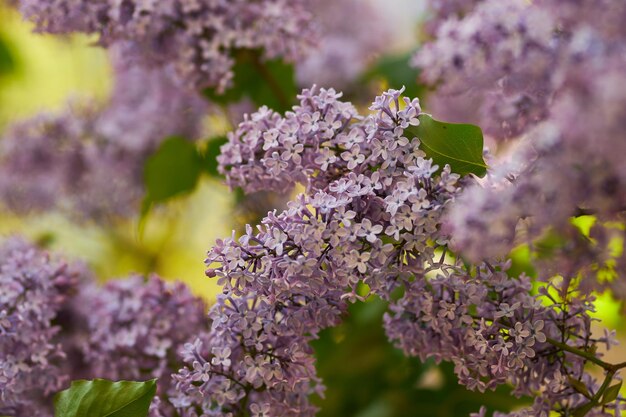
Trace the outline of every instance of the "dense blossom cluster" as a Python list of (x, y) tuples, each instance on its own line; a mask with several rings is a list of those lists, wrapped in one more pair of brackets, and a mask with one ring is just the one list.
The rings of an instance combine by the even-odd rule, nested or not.
[[(209, 252), (207, 276), (217, 277), (228, 301), (271, 310), (254, 336), (273, 341), (279, 333), (299, 341), (301, 337), (314, 337), (320, 329), (333, 323), (316, 320), (290, 322), (285, 320), (326, 300), (330, 317), (342, 311), (341, 300), (353, 301), (365, 297), (357, 288), (360, 283), (392, 304), (385, 323), (390, 338), (409, 355), (455, 361), (458, 379), (469, 388), (483, 391), (507, 382), (513, 384), (516, 395), (532, 395), (542, 391), (532, 408), (517, 412), (515, 416), (547, 416), (552, 409), (566, 415), (576, 408), (590, 404), (590, 397), (600, 391), (600, 385), (584, 371), (585, 359), (562, 347), (593, 352), (597, 343), (612, 344), (612, 338), (592, 339), (590, 330), (592, 299), (574, 295), (570, 279), (548, 284), (539, 299), (532, 295), (528, 277), (507, 277), (508, 264), (496, 263), (472, 267), (448, 258), (449, 237), (441, 223), (460, 188), (471, 181), (433, 165), (420, 148), (420, 141), (406, 129), (419, 123), (419, 101), (405, 98), (403, 107), (399, 104), (401, 92), (392, 90), (377, 98), (370, 108), (375, 114), (362, 116), (333, 90), (311, 89), (300, 94), (300, 104), (282, 116), (265, 108), (247, 117), (230, 137), (219, 160), (229, 183), (249, 191), (288, 188), (298, 181), (306, 186), (306, 194), (299, 196), (282, 214), (270, 213), (256, 232), (249, 228), (241, 238), (221, 241)], [(270, 415), (285, 413), (285, 397), (271, 398), (281, 392), (283, 384), (294, 384), (284, 365), (267, 353), (274, 345), (259, 345), (262, 365), (249, 353), (237, 353), (232, 381), (238, 381), (225, 401), (224, 392), (216, 389), (210, 381), (222, 381), (222, 369), (213, 367), (208, 356), (195, 355), (194, 365), (178, 375), (179, 388), (196, 396), (184, 397), (206, 415), (222, 412), (241, 413), (242, 407), (266, 405)], [(252, 378), (257, 367), (272, 378), (254, 385)], [(225, 345), (223, 337), (211, 338), (211, 350), (219, 351)], [(291, 413), (308, 415), (309, 409), (293, 401)], [(392, 293), (401, 287), (405, 295), (395, 302)], [(265, 329), (268, 323), (277, 333), (268, 338)], [(255, 342), (238, 339), (236, 344), (252, 346)], [(192, 381), (204, 378), (206, 384), (194, 387)], [(227, 317), (233, 335), (240, 332)], [(272, 367), (278, 364), (282, 368), (278, 378)], [(581, 394), (580, 384), (592, 395)], [(253, 400), (261, 392), (264, 400)], [(620, 409), (618, 401), (609, 406)]]
[[(399, 91), (391, 91), (378, 98), (374, 105), (375, 115), (362, 118), (351, 104), (339, 101), (340, 95), (333, 90), (304, 90), (300, 97), (301, 103), (284, 118), (266, 109), (250, 116), (231, 137), (221, 158), (223, 165), (230, 164), (229, 181), (249, 189), (281, 189), (293, 185), (295, 181), (306, 181), (310, 192), (297, 198), (281, 214), (269, 213), (256, 233), (249, 227), (241, 238), (221, 241), (207, 256), (208, 276), (217, 276), (225, 294), (214, 309), (214, 327), (209, 338), (210, 352), (216, 353), (228, 349), (230, 383), (225, 384), (222, 361), (198, 354), (189, 356), (192, 365), (177, 376), (184, 400), (206, 415), (241, 412), (243, 406), (255, 415), (266, 406), (270, 415), (311, 415), (314, 410), (308, 403), (308, 395), (320, 389), (312, 367), (313, 360), (308, 343), (321, 329), (336, 324), (346, 306), (344, 300), (361, 298), (357, 291), (358, 284), (364, 280), (373, 291), (385, 292), (396, 285), (399, 260), (408, 257), (417, 262), (432, 255), (426, 242), (437, 232), (436, 223), (442, 208), (456, 189), (457, 176), (450, 173), (447, 167), (439, 174), (419, 149), (419, 139), (402, 137), (403, 127), (418, 124), (419, 103), (406, 99), (407, 108), (399, 109)], [(200, 386), (193, 385), (196, 380), (206, 381)]]
[[(21, 212), (32, 210), (67, 208), (86, 217), (100, 220), (111, 215), (129, 215), (135, 213), (143, 191), (143, 163), (165, 138), (173, 134), (196, 140), (200, 135), (207, 105), (198, 95), (184, 91), (168, 71), (143, 69), (136, 66), (126, 66), (116, 59), (116, 83), (109, 102), (104, 106), (94, 103), (72, 103), (64, 114), (40, 114), (31, 119), (10, 126), (1, 141), (0, 158), (0, 198), (5, 206)], [(121, 49), (116, 51), (120, 55), (124, 53)]]
[(110, 281), (102, 287), (92, 285), (83, 289), (76, 302), (82, 307), (81, 315), (86, 318), (85, 339), (81, 347), (89, 376), (117, 380), (145, 380), (158, 377), (159, 400), (152, 406), (151, 417), (175, 416), (166, 398), (170, 388), (170, 375), (180, 367), (180, 352), (186, 342), (205, 333), (209, 328), (209, 322), (206, 318), (206, 308), (203, 302), (191, 294), (186, 286), (181, 283), (167, 283), (156, 277), (145, 279), (137, 276), (126, 279)]
[(0, 414), (8, 416), (27, 416), (41, 417), (50, 415), (47, 402), (51, 400), (51, 395), (63, 387), (69, 380), (63, 365), (65, 354), (58, 342), (57, 336), (61, 329), (54, 322), (74, 288), (78, 280), (77, 273), (65, 264), (55, 260), (20, 240), (11, 239), (0, 245)]
[(46, 417), (52, 416), (52, 395), (68, 386), (71, 379), (84, 378), (100, 378), (136, 380), (159, 378), (158, 395), (151, 407), (150, 417), (175, 417), (175, 412), (168, 399), (168, 394), (171, 390), (171, 376), (182, 364), (180, 353), (185, 343), (206, 333), (210, 326), (204, 303), (180, 283), (167, 283), (156, 277), (145, 280), (139, 276), (109, 282), (103, 288), (96, 285), (90, 272), (80, 264), (68, 264), (54, 259), (40, 250), (18, 239), (11, 239), (0, 245), (0, 415), (19, 417), (23, 416)]
[(222, 91), (231, 84), (233, 73), (234, 55), (238, 49), (260, 49), (266, 58), (282, 57), (294, 61), (315, 43), (316, 37), (306, 2), (301, 0), (204, 0), (142, 1), (87, 0), (78, 2), (70, 0), (18, 0), (17, 5), (24, 16), (35, 23), (39, 31), (53, 33), (81, 32), (98, 34), (100, 43), (107, 46), (123, 41), (131, 42), (138, 57), (149, 65), (174, 66), (186, 84), (195, 87), (215, 87)]
[[(517, 396), (534, 396), (536, 392), (541, 392), (531, 407), (509, 414), (516, 417), (548, 417), (552, 409), (564, 415), (588, 403), (589, 399), (570, 380), (580, 381), (590, 393), (597, 393), (600, 385), (585, 369), (587, 359), (561, 350), (552, 341), (569, 341), (569, 345), (585, 351), (600, 343), (609, 346), (616, 343), (611, 333), (595, 340), (591, 335), (591, 318), (589, 313), (593, 311), (593, 297), (579, 294), (574, 282), (568, 279), (541, 287), (539, 297), (530, 295), (532, 286), (527, 276), (511, 277), (507, 275), (508, 264), (478, 266), (474, 271), (467, 271), (460, 265), (438, 265), (442, 270), (429, 280), (417, 279), (406, 286), (405, 295), (390, 307), (391, 313), (386, 316), (385, 323), (389, 337), (409, 355), (452, 361), (460, 383), (483, 392), (506, 382), (511, 383)], [(608, 408), (620, 408), (619, 403), (613, 403)]]
[(421, 67), (423, 80), (429, 84), (442, 83), (433, 99), (434, 112), (448, 119), (461, 118), (478, 122), (489, 133), (499, 136), (509, 137), (516, 134), (545, 116), (553, 88), (551, 84), (555, 76), (553, 71), (559, 39), (554, 34), (555, 24), (541, 8), (523, 0), (501, 1), (490, 0), (479, 3), (473, 11), (462, 17), (455, 15), (440, 23), (436, 31), (436, 40), (420, 49), (414, 60), (415, 65)]
[[(478, 260), (506, 254), (516, 243), (534, 240), (549, 227), (571, 238), (569, 218), (584, 213), (596, 215), (600, 224), (621, 219), (626, 206), (625, 195), (626, 174), (621, 157), (625, 151), (626, 94), (623, 88), (626, 78), (623, 72), (626, 32), (621, 24), (626, 17), (626, 3), (609, 0), (600, 3), (592, 1), (565, 2), (559, 0), (498, 2), (486, 0), (461, 17), (453, 17), (441, 24), (436, 39), (417, 54), (415, 62), (422, 67), (426, 81), (443, 83), (434, 101), (440, 100), (442, 113), (452, 109), (458, 119), (475, 120), (497, 137), (521, 136), (502, 157), (494, 160), (494, 171), (482, 184), (468, 188), (450, 213), (449, 223), (454, 232), (455, 248), (471, 259)], [(587, 267), (596, 261), (603, 248), (592, 242), (585, 250), (577, 244), (562, 252), (571, 264), (587, 260)], [(622, 278), (609, 286), (624, 295)], [(618, 256), (617, 270), (623, 272), (624, 259)], [(481, 110), (479, 117), (471, 114), (475, 108)]]

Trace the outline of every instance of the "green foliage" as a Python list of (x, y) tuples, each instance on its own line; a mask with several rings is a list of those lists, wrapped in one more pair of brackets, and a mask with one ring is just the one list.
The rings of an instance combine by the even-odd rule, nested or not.
[(221, 154), (220, 150), (221, 146), (227, 143), (227, 136), (220, 136), (209, 139), (204, 150), (203, 157), (203, 169), (209, 176), (214, 177), (220, 177), (218, 169), (217, 157)]
[(548, 259), (554, 256), (554, 254), (563, 249), (568, 243), (567, 237), (563, 236), (554, 230), (553, 229), (549, 229), (539, 238), (533, 243), (535, 250), (537, 259)]
[(531, 251), (529, 246), (525, 244), (526, 245), (521, 245), (513, 249), (510, 253), (508, 257), (511, 261), (511, 266), (507, 272), (510, 277), (519, 277), (523, 273), (532, 278), (537, 278), (537, 271), (533, 264), (533, 254)]
[(228, 139), (224, 136), (219, 136), (207, 140), (203, 150), (199, 149), (195, 144), (179, 137), (172, 137), (165, 140), (153, 155), (148, 158), (144, 166), (144, 181), (146, 192), (141, 211), (142, 222), (145, 218), (154, 204), (163, 203), (173, 198), (190, 193), (196, 188), (197, 184), (203, 173), (213, 177), (219, 177), (217, 157), (220, 153), (220, 148)]
[(619, 394), (620, 390), (622, 386), (622, 382), (620, 380), (620, 382), (614, 385), (607, 388), (603, 395), (602, 399), (601, 404), (608, 404), (616, 400)]
[(55, 399), (55, 417), (146, 417), (152, 400), (156, 392), (156, 379), (143, 382), (120, 381), (116, 382), (99, 379), (89, 381), (85, 380), (73, 381), (70, 388), (59, 393)]
[(381, 78), (387, 81), (391, 88), (399, 89), (403, 86), (406, 88), (404, 94), (409, 97), (414, 98), (416, 97), (422, 99), (425, 95), (425, 90), (424, 86), (418, 83), (418, 79), (420, 71), (412, 67), (409, 62), (415, 52), (411, 52), (400, 55), (387, 55), (380, 58), (364, 76), (364, 81), (369, 81)]
[(267, 61), (262, 60), (260, 51), (240, 50), (235, 55), (233, 87), (220, 94), (213, 89), (206, 89), (204, 93), (207, 98), (216, 103), (224, 105), (240, 101), (244, 98), (248, 98), (258, 107), (265, 105), (279, 112), (283, 112), (291, 108), (296, 97), (297, 90), (293, 65), (287, 64), (280, 59)]
[[(447, 417), (466, 416), (485, 405), (490, 410), (509, 411), (518, 406), (529, 403), (511, 396), (509, 388), (501, 387), (494, 392), (479, 394), (467, 390), (459, 385), (450, 363), (443, 363), (438, 366), (430, 361), (422, 363), (416, 358), (409, 358), (389, 343), (383, 329), (382, 316), (387, 304), (377, 298), (364, 303), (350, 305), (349, 314), (340, 326), (323, 331), (313, 345), (316, 353), (318, 371), (327, 387), (324, 399), (316, 399), (317, 405), (321, 407), (319, 417), (349, 416), (366, 417)], [(438, 381), (427, 383), (434, 375)]]
[(144, 181), (146, 188), (146, 196), (144, 202), (144, 209), (152, 204), (165, 201), (173, 197), (193, 191), (203, 169), (203, 159), (197, 149), (195, 144), (179, 137), (171, 137), (163, 142), (160, 147), (146, 162), (144, 168)]
[(13, 54), (2, 33), (0, 33), (0, 76), (12, 72), (15, 68), (16, 63), (15, 62)]
[(461, 175), (474, 174), (481, 177), (487, 173), (487, 166), (483, 158), (483, 135), (481, 130), (478, 126), (467, 124), (454, 124), (437, 121), (427, 114), (423, 114), (419, 116), (420, 125), (408, 128), (407, 132), (420, 139), (422, 149), (426, 155), (442, 168), (447, 164), (451, 167), (452, 171)]
[(569, 384), (577, 391), (582, 394), (587, 398), (591, 397), (591, 394), (584, 383), (570, 376), (568, 379)]

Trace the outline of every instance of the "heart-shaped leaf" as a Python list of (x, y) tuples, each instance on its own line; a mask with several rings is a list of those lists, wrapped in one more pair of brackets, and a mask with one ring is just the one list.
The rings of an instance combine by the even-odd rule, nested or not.
[(61, 392), (55, 397), (55, 417), (146, 417), (152, 400), (156, 392), (156, 379), (143, 382), (120, 381), (116, 382), (99, 379), (89, 381), (85, 380), (73, 381), (69, 389)]
[(461, 175), (474, 174), (478, 176), (484, 176), (487, 171), (487, 166), (483, 158), (483, 135), (481, 130), (478, 126), (467, 124), (454, 124), (437, 121), (427, 114), (421, 114), (419, 118), (420, 122), (419, 126), (409, 127), (406, 132), (420, 139), (422, 150), (441, 168), (447, 164), (451, 167), (452, 171)]

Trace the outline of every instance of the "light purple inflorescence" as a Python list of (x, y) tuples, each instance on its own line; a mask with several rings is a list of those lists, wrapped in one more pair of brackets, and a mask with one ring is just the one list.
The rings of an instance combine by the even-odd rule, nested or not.
[(214, 87), (221, 91), (229, 86), (233, 77), (234, 54), (241, 49), (263, 50), (263, 56), (268, 59), (279, 57), (292, 61), (299, 59), (317, 40), (306, 1), (300, 0), (126, 0), (122, 1), (112, 0), (19, 0), (16, 5), (24, 16), (35, 23), (39, 32), (66, 33), (78, 32), (98, 34), (101, 45), (108, 46), (121, 41), (128, 41), (135, 45), (135, 54), (148, 65), (173, 65), (189, 87)]
[(206, 316), (206, 306), (200, 299), (192, 295), (183, 283), (168, 283), (155, 276), (145, 279), (139, 275), (122, 280), (112, 280), (102, 287), (94, 285), (84, 287), (76, 302), (82, 307), (80, 314), (86, 318), (85, 339), (81, 346), (89, 377), (116, 380), (143, 380), (158, 378), (158, 396), (151, 410), (150, 417), (168, 417), (176, 415), (167, 399), (171, 390), (170, 375), (178, 370), (181, 364), (180, 355), (185, 343), (207, 333), (210, 323)]
[(11, 125), (2, 139), (0, 149), (0, 196), (4, 205), (18, 212), (57, 209), (67, 210), (89, 219), (106, 220), (113, 216), (129, 216), (136, 213), (143, 193), (143, 163), (167, 137), (175, 135), (194, 140), (200, 137), (207, 105), (201, 97), (182, 88), (168, 69), (147, 69), (122, 63), (120, 59), (128, 45), (115, 50), (115, 85), (110, 100), (105, 104), (73, 102), (63, 114), (40, 114), (31, 119)]
[[(450, 239), (442, 223), (459, 190), (471, 179), (462, 179), (447, 167), (437, 167), (420, 148), (420, 141), (405, 129), (419, 124), (419, 101), (405, 98), (403, 106), (399, 106), (401, 91), (390, 90), (376, 99), (369, 115), (360, 115), (350, 103), (342, 102), (334, 90), (310, 89), (299, 95), (300, 104), (282, 116), (265, 108), (245, 119), (223, 148), (220, 163), (230, 185), (250, 191), (288, 188), (299, 182), (307, 188), (283, 213), (269, 213), (255, 232), (250, 226), (242, 237), (219, 241), (207, 256), (208, 276), (217, 278), (225, 293), (213, 311), (214, 327), (220, 317), (224, 325), (213, 328), (208, 346), (190, 346), (189, 365), (175, 377), (181, 395), (179, 407), (191, 407), (189, 416), (249, 413), (256, 415), (310, 415), (313, 411), (304, 399), (321, 381), (292, 369), (303, 360), (301, 370), (312, 360), (302, 347), (322, 329), (336, 323), (347, 302), (367, 296), (358, 290), (360, 284), (391, 303), (385, 323), (389, 337), (409, 355), (453, 361), (459, 380), (469, 388), (484, 391), (505, 383), (512, 383), (518, 396), (542, 392), (533, 407), (514, 415), (547, 416), (550, 409), (572, 409), (588, 401), (566, 378), (571, 375), (594, 392), (600, 386), (584, 369), (585, 360), (573, 355), (565, 361), (557, 360), (564, 353), (548, 341), (557, 340), (584, 349), (611, 339), (593, 339), (590, 334), (591, 298), (573, 297), (574, 281), (567, 276), (561, 281), (550, 281), (538, 297), (531, 295), (530, 281), (526, 276), (508, 277), (509, 264), (495, 261), (468, 267), (448, 250)], [(405, 296), (394, 302), (390, 294), (402, 288)], [(302, 380), (309, 381), (295, 395), (285, 387), (301, 387)], [(299, 356), (294, 356), (286, 346), (298, 346)]]
[(78, 272), (66, 264), (52, 259), (46, 254), (20, 240), (14, 238), (6, 241), (0, 246), (0, 414), (4, 416), (22, 416), (47, 417), (52, 415), (48, 406), (54, 393), (64, 387), (69, 380), (63, 365), (66, 360), (66, 356), (59, 342), (58, 334), (62, 329), (54, 323), (79, 280)]
[[(615, 0), (569, 2), (557, 0), (499, 2), (486, 0), (436, 22), (435, 40), (426, 44), (416, 55), (414, 63), (421, 68), (424, 81), (439, 86), (431, 101), (437, 115), (452, 120), (478, 122), (492, 137), (515, 139), (507, 151), (493, 158), (492, 169), (488, 178), (466, 189), (450, 211), (446, 223), (452, 234), (454, 249), (474, 262), (503, 256), (520, 243), (528, 244), (532, 250), (543, 250), (537, 240), (548, 232), (561, 237), (564, 243), (552, 249), (550, 261), (540, 264), (542, 276), (556, 273), (575, 275), (578, 271), (590, 279), (581, 282), (585, 290), (611, 290), (620, 299), (626, 298), (626, 283), (622, 278), (598, 278), (603, 274), (618, 277), (626, 271), (626, 256), (610, 250), (610, 241), (624, 238), (624, 231), (611, 225), (613, 221), (622, 221), (626, 202), (626, 170), (621, 158), (626, 152), (626, 90), (619, 87), (625, 84), (626, 31), (621, 23), (626, 19), (626, 3)], [(597, 220), (591, 230), (591, 239), (582, 239), (569, 220), (582, 214), (594, 215)]]

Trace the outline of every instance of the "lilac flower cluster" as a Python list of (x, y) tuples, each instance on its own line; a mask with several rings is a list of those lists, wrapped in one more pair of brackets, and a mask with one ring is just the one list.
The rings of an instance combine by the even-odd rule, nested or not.
[(90, 271), (80, 264), (68, 264), (52, 259), (45, 253), (17, 239), (11, 239), (0, 245), (0, 415), (19, 417), (23, 416), (46, 417), (52, 416), (52, 395), (68, 386), (70, 379), (99, 378), (137, 380), (159, 378), (158, 396), (152, 403), (150, 417), (173, 417), (177, 414), (167, 398), (172, 389), (170, 375), (180, 368), (181, 361), (179, 355), (186, 342), (207, 334), (210, 326), (203, 301), (192, 295), (182, 283), (167, 283), (157, 277), (146, 279), (137, 276), (122, 280), (111, 281), (102, 287), (97, 286)]
[(69, 379), (65, 373), (62, 365), (66, 355), (55, 338), (61, 329), (53, 323), (75, 286), (77, 281), (76, 272), (63, 263), (56, 261), (33, 247), (17, 239), (11, 239), (0, 245), (0, 414), (4, 416), (27, 416), (41, 417), (50, 415), (46, 402), (51, 400), (51, 395), (63, 387)]
[(545, 117), (553, 90), (554, 68), (560, 40), (555, 34), (556, 22), (535, 3), (522, 0), (503, 1), (487, 0), (479, 3), (469, 14), (462, 17), (454, 15), (439, 24), (436, 30), (436, 40), (423, 46), (415, 56), (414, 64), (422, 69), (422, 79), (429, 84), (442, 83), (433, 99), (434, 113), (449, 120), (460, 116), (465, 121), (478, 121), (487, 132), (500, 137), (511, 137)]
[[(405, 100), (406, 108), (400, 109), (399, 101), (400, 91), (391, 91), (378, 98), (372, 107), (377, 113), (367, 117), (360, 116), (351, 104), (339, 101), (340, 95), (333, 90), (304, 90), (300, 98), (302, 103), (284, 117), (265, 109), (249, 117), (231, 137), (220, 160), (230, 182), (248, 190), (285, 188), (304, 180), (310, 192), (297, 198), (281, 214), (269, 213), (256, 233), (250, 226), (242, 237), (220, 241), (207, 257), (208, 275), (217, 277), (225, 293), (213, 311), (214, 325), (204, 355), (200, 346), (190, 346), (189, 366), (176, 376), (181, 393), (180, 406), (190, 406), (201, 415), (249, 412), (256, 415), (312, 415), (314, 410), (308, 402), (310, 393), (321, 391), (320, 383), (315, 376), (309, 342), (322, 329), (336, 324), (346, 305), (344, 300), (361, 299), (356, 287), (364, 280), (374, 292), (385, 292), (398, 284), (396, 266), (405, 258), (416, 264), (432, 255), (426, 241), (436, 236), (438, 219), (443, 207), (455, 191), (459, 177), (450, 173), (449, 166), (436, 175), (437, 168), (419, 149), (419, 139), (403, 137), (403, 128), (417, 124), (420, 111), (418, 101)], [(226, 349), (230, 360), (226, 368), (220, 356)]]
[(1, 141), (0, 158), (0, 200), (11, 209), (21, 212), (59, 208), (68, 209), (85, 217), (100, 220), (109, 216), (134, 214), (143, 192), (143, 163), (165, 138), (174, 134), (196, 140), (201, 134), (203, 117), (208, 106), (199, 96), (187, 92), (172, 78), (172, 74), (160, 69), (148, 70), (133, 66), (123, 66), (118, 57), (116, 63), (116, 84), (110, 100), (106, 105), (73, 103), (63, 115), (41, 114), (31, 119), (10, 126)]
[(206, 317), (206, 306), (200, 299), (192, 295), (183, 283), (167, 283), (154, 276), (146, 280), (138, 275), (122, 280), (110, 281), (102, 287), (94, 285), (84, 287), (75, 302), (83, 307), (80, 313), (86, 321), (81, 349), (86, 367), (85, 374), (90, 378), (104, 378), (114, 380), (145, 380), (158, 377), (158, 396), (151, 409), (150, 417), (175, 416), (174, 411), (167, 400), (167, 395), (171, 390), (170, 375), (180, 367), (179, 355), (185, 343), (208, 332), (210, 324)]
[(93, 1), (47, 0), (18, 0), (17, 4), (22, 14), (35, 23), (39, 32), (62, 33), (81, 32), (98, 34), (101, 45), (108, 46), (123, 41), (133, 42), (135, 54), (148, 65), (173, 65), (182, 79), (189, 85), (195, 87), (215, 87), (221, 91), (230, 85), (232, 78), (233, 55), (239, 49), (263, 49), (263, 56), (269, 59), (280, 57), (293, 61), (300, 58), (315, 42), (316, 36), (305, 0), (226, 0), (124, 1), (102, 0)]
[(329, 0), (317, 0), (311, 3), (311, 8), (320, 32), (316, 48), (309, 53), (306, 59), (299, 61), (296, 66), (298, 83), (303, 86), (317, 85), (332, 86), (337, 89), (343, 89), (354, 83), (365, 70), (368, 64), (388, 47), (391, 40), (391, 33), (380, 21), (377, 11), (370, 1), (354, 0), (345, 0), (340, 2)]
[[(594, 298), (579, 293), (573, 280), (551, 283), (541, 288), (539, 297), (530, 295), (532, 284), (527, 276), (511, 277), (507, 275), (508, 264), (492, 265), (487, 263), (477, 266), (474, 271), (467, 271), (460, 265), (440, 265), (441, 271), (429, 280), (417, 279), (407, 285), (404, 296), (390, 307), (391, 313), (386, 316), (385, 324), (389, 337), (409, 355), (416, 355), (423, 359), (432, 358), (454, 362), (459, 381), (469, 389), (483, 392), (508, 382), (514, 387), (513, 395), (534, 397), (539, 391), (533, 406), (507, 415), (513, 417), (549, 417), (551, 409), (563, 415), (589, 403), (589, 398), (599, 391), (600, 385), (585, 369), (588, 359), (562, 350), (553, 341), (567, 340), (569, 346), (585, 352), (604, 342), (609, 348), (616, 342), (610, 334), (596, 339), (591, 337), (591, 316)], [(615, 402), (606, 407), (620, 411), (623, 404)]]
[[(306, 390), (289, 399), (282, 390), (303, 380), (302, 373), (287, 372), (297, 359), (283, 363), (270, 352), (310, 341), (323, 328), (334, 324), (345, 307), (342, 301), (354, 301), (367, 296), (356, 289), (359, 284), (392, 303), (385, 323), (390, 338), (409, 355), (455, 361), (459, 381), (471, 389), (489, 390), (502, 383), (513, 383), (517, 395), (541, 393), (532, 409), (516, 414), (546, 416), (551, 409), (565, 415), (580, 406), (587, 406), (602, 389), (584, 370), (586, 352), (595, 352), (596, 343), (611, 343), (611, 338), (593, 339), (590, 334), (592, 299), (573, 293), (569, 277), (563, 283), (549, 282), (542, 294), (548, 301), (547, 306), (531, 294), (531, 283), (525, 276), (508, 278), (506, 262), (467, 267), (459, 260), (450, 261), (449, 237), (442, 223), (460, 188), (471, 181), (432, 164), (421, 149), (419, 139), (407, 134), (406, 128), (419, 124), (419, 101), (404, 98), (404, 106), (400, 105), (401, 90), (385, 92), (371, 105), (372, 115), (362, 116), (333, 90), (313, 89), (302, 92), (299, 105), (282, 116), (265, 108), (245, 118), (226, 143), (219, 161), (230, 185), (250, 191), (285, 189), (300, 181), (307, 189), (280, 214), (270, 212), (256, 232), (249, 226), (242, 238), (219, 241), (207, 256), (208, 276), (217, 278), (225, 293), (213, 313), (214, 325), (208, 345), (190, 346), (189, 365), (176, 376), (183, 406), (190, 406), (199, 415), (251, 413), (255, 415), (310, 415), (309, 405), (301, 400), (321, 382), (309, 376)], [(229, 364), (224, 369), (220, 355), (228, 347)], [(405, 295), (396, 302), (390, 294), (401, 288)], [(239, 319), (253, 308), (253, 315), (255, 321)], [(215, 324), (221, 316), (225, 329)], [(606, 375), (609, 383), (615, 372)], [(619, 402), (609, 406), (619, 410)]]
[[(568, 236), (569, 218), (582, 213), (595, 214), (600, 222), (621, 221), (626, 204), (625, 197), (626, 172), (620, 156), (626, 152), (624, 137), (626, 114), (626, 95), (622, 86), (626, 80), (623, 70), (626, 32), (616, 21), (626, 19), (626, 6), (623, 2), (607, 1), (599, 9), (597, 2), (561, 2), (555, 1), (527, 3), (528, 11), (517, 15), (520, 20), (530, 13), (541, 13), (553, 22), (553, 28), (558, 28), (558, 36), (553, 40), (550, 57), (548, 100), (537, 123), (518, 130), (525, 135), (514, 146), (512, 161), (496, 161), (492, 176), (483, 184), (468, 188), (450, 213), (449, 223), (454, 231), (455, 247), (471, 259), (478, 260), (506, 254), (515, 243), (534, 240), (549, 228)], [(461, 73), (470, 70), (473, 78), (493, 75), (493, 68), (473, 66), (454, 69), (450, 64), (445, 71), (457, 71), (457, 75), (445, 75), (456, 81), (466, 78)], [(538, 86), (537, 78), (529, 77), (523, 66), (507, 64), (505, 79), (519, 78), (534, 88)], [(588, 259), (587, 268), (595, 262), (598, 248), (588, 244), (589, 253), (583, 257), (568, 250), (569, 264)], [(490, 20), (485, 17), (488, 3), (484, 3), (484, 10), (477, 8), (475, 13), (462, 21), (498, 22), (496, 18)], [(496, 51), (490, 46), (493, 56), (483, 64), (499, 59), (507, 59), (511, 54)], [(620, 277), (613, 286), (617, 290), (624, 287), (622, 275), (625, 269), (619, 268)], [(518, 109), (511, 114), (523, 116), (524, 112)], [(486, 91), (477, 83), (479, 95)], [(532, 69), (544, 68), (533, 62)], [(618, 258), (617, 265), (624, 265), (624, 261)], [(439, 39), (431, 48), (438, 49)], [(533, 104), (533, 111), (542, 108)]]

